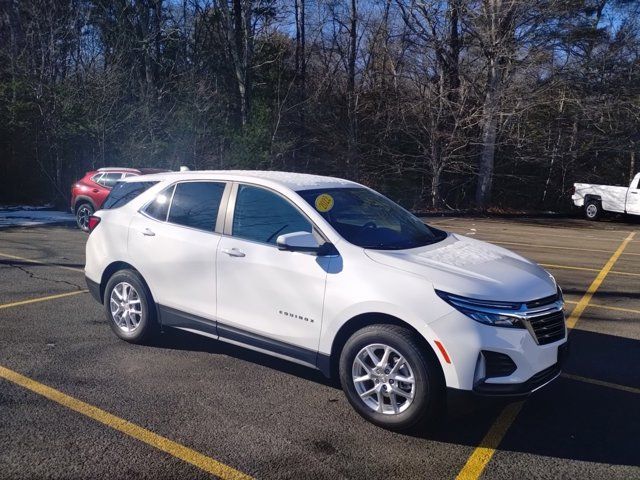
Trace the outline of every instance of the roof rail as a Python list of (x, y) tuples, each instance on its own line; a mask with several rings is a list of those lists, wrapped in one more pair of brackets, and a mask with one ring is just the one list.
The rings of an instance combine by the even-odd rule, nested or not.
[(134, 172), (138, 172), (139, 170), (134, 168), (126, 167), (103, 167), (96, 170), (99, 172), (120, 171)]

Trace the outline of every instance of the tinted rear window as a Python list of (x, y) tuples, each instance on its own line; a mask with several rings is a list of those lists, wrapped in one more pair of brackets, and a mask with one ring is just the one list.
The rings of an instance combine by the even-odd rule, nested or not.
[(109, 194), (102, 207), (102, 209), (112, 209), (124, 206), (145, 191), (158, 182), (119, 182), (114, 187)]
[(175, 186), (173, 185), (160, 192), (153, 201), (148, 204), (144, 210), (144, 213), (153, 218), (165, 222), (167, 217), (170, 201), (172, 197)]
[(225, 183), (209, 182), (186, 182), (177, 184), (170, 208), (168, 221), (177, 224), (208, 231), (213, 231), (215, 228), (219, 207), (225, 187)]

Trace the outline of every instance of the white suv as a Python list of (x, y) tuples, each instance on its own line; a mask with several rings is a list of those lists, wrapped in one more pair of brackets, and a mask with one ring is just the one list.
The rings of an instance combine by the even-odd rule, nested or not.
[(432, 228), (385, 197), (362, 185), (335, 178), (279, 172), (237, 171), (202, 171), (158, 174), (124, 179), (112, 192), (104, 208), (92, 216), (86, 251), (86, 278), (93, 296), (104, 305), (111, 327), (120, 338), (130, 342), (148, 341), (156, 330), (173, 327), (274, 355), (321, 370), (327, 376), (338, 376), (348, 400), (361, 415), (379, 426), (402, 431), (424, 423), (442, 404), (447, 388), (491, 395), (525, 395), (558, 377), (566, 339), (562, 294), (553, 277), (537, 265), (506, 249)]

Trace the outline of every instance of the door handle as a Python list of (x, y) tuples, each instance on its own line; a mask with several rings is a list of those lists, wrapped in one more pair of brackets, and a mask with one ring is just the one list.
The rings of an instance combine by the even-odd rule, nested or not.
[(245, 257), (245, 253), (236, 248), (230, 248), (232, 249), (224, 248), (221, 251), (226, 254), (233, 257)]
[(638, 192), (636, 191), (633, 191), (629, 193), (633, 194), (638, 194)]
[(141, 232), (145, 236), (155, 236), (155, 233), (151, 230), (148, 228), (147, 228)]
[(99, 190), (94, 188), (93, 191), (93, 193), (98, 193), (99, 191)]

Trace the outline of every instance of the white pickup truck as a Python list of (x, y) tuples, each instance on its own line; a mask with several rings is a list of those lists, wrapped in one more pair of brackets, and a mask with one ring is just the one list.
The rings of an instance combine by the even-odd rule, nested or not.
[(636, 215), (640, 215), (640, 172), (633, 179), (629, 187), (578, 183), (574, 184), (574, 191), (572, 198), (575, 205), (584, 209), (584, 213), (587, 219), (592, 220), (596, 220), (605, 212), (625, 213)]

